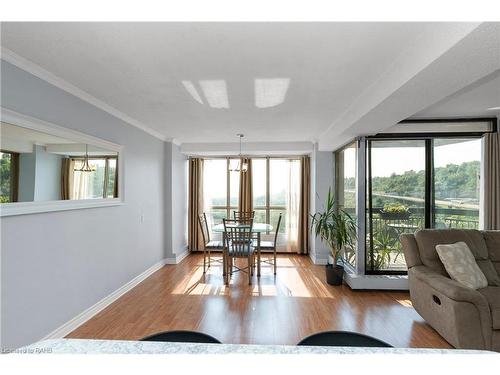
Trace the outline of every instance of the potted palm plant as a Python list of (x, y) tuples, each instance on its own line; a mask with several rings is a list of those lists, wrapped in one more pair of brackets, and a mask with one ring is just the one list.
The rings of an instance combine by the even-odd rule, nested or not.
[(352, 246), (356, 235), (356, 224), (355, 219), (350, 216), (347, 212), (335, 206), (334, 198), (329, 188), (325, 209), (321, 212), (317, 212), (312, 216), (312, 230), (317, 238), (318, 236), (322, 241), (328, 245), (333, 259), (333, 264), (326, 263), (326, 275), (327, 283), (331, 285), (342, 285), (344, 270), (342, 253), (343, 253), (345, 246)]

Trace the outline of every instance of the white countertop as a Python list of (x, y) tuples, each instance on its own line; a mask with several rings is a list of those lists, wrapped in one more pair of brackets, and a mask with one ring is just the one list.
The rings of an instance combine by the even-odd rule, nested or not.
[(42, 341), (18, 349), (13, 353), (42, 354), (122, 354), (370, 354), (374, 353), (383, 354), (498, 354), (493, 352), (474, 350), (440, 349), (394, 348), (375, 348), (304, 346), (278, 345), (251, 345), (229, 344), (208, 344), (186, 343), (158, 342), (111, 340), (67, 339), (52, 339)]

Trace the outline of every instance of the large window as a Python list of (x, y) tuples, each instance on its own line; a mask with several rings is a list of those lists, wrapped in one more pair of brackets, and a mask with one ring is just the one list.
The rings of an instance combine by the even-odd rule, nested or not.
[(372, 139), (368, 141), (367, 176), (367, 220), (366, 269), (368, 273), (405, 272), (406, 267), (399, 237), (403, 233), (411, 233), (423, 228), (464, 228), (477, 229), (479, 225), (479, 192), (481, 149), (481, 138), (461, 137), (454, 138), (422, 137), (422, 139)]
[(370, 271), (406, 271), (406, 266), (399, 238), (400, 234), (414, 231), (425, 227), (424, 217), (426, 180), (425, 168), (426, 164), (425, 145), (425, 140), (371, 140), (368, 144), (368, 166), (367, 185), (368, 189), (367, 202), (367, 256), (366, 269)]
[(18, 193), (18, 158), (19, 154), (11, 152), (4, 151), (0, 151), (0, 203), (16, 202)]
[(433, 227), (438, 228), (455, 228), (478, 229), (479, 225), (479, 205), (481, 150), (481, 139), (462, 139), (434, 139), (433, 144), (433, 178), (434, 182), (433, 207)]
[[(297, 251), (299, 212), (300, 186), (300, 160), (291, 158), (254, 158), (252, 161), (252, 174), (253, 206), (256, 213), (255, 221), (268, 223), (276, 227), (280, 214), (282, 215), (277, 244), (278, 251), (287, 252)], [(268, 233), (263, 236), (263, 240), (271, 240), (274, 233)]]
[(116, 172), (116, 157), (91, 157), (88, 161), (89, 165), (93, 171), (91, 172), (82, 172), (78, 170), (84, 165), (84, 158), (72, 158), (73, 164), (73, 186), (71, 199), (86, 199), (109, 198), (117, 197)]
[[(357, 154), (356, 151), (356, 143), (352, 143), (336, 153), (335, 155), (336, 177), (336, 196), (338, 207), (346, 212), (354, 218), (356, 217), (356, 163)], [(356, 262), (356, 252), (355, 246), (348, 246), (344, 251), (344, 258), (350, 265), (355, 266)]]
[[(203, 176), (204, 211), (207, 215), (210, 230), (214, 225), (222, 223), (222, 218), (227, 218), (232, 216), (232, 211), (238, 209), (239, 201), (239, 172), (230, 171), (231, 163), (237, 163), (237, 159), (220, 158), (215, 159), (204, 159)], [(220, 234), (212, 232), (210, 237), (220, 239)]]
[[(255, 212), (255, 222), (271, 224), (275, 229), (280, 213), (282, 216), (278, 238), (278, 252), (297, 251), (298, 241), (299, 208), (300, 190), (300, 160), (292, 158), (278, 158), (262, 157), (260, 158), (252, 158), (252, 180), (253, 208)], [(210, 230), (214, 225), (222, 223), (222, 218), (231, 217), (234, 210), (238, 210), (239, 200), (239, 172), (230, 171), (231, 167), (238, 164), (238, 159), (219, 158), (215, 159), (204, 159), (203, 176), (204, 211), (207, 215)], [(267, 241), (273, 240), (274, 231), (262, 234), (262, 240)], [(211, 238), (220, 239), (220, 233), (211, 232)]]

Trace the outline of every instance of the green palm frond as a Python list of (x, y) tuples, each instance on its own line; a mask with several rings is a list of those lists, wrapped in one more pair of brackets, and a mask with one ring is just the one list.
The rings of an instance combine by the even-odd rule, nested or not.
[(356, 222), (354, 218), (345, 211), (336, 207), (333, 195), (329, 188), (325, 208), (323, 212), (318, 212), (311, 216), (312, 230), (317, 238), (318, 237), (329, 246), (336, 265), (341, 257), (342, 252), (346, 246), (353, 246), (356, 235)]

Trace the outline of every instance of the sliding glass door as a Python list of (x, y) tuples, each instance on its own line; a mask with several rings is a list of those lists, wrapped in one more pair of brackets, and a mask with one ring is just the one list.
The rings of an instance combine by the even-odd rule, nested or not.
[(480, 138), (453, 138), (423, 137), (419, 139), (369, 139), (367, 145), (367, 203), (366, 273), (406, 273), (406, 267), (399, 237), (403, 233), (411, 233), (423, 228), (464, 228), (477, 229), (479, 225), (479, 201), (481, 142)]
[(405, 271), (406, 267), (399, 238), (399, 234), (415, 231), (425, 227), (426, 171), (426, 144), (424, 140), (370, 140), (368, 144), (367, 205), (367, 249), (366, 270), (373, 273), (393, 271)]
[(481, 158), (481, 139), (453, 138), (450, 139), (434, 139), (433, 144), (433, 177), (434, 183), (433, 198), (433, 228), (454, 228), (479, 229), (480, 170)]

